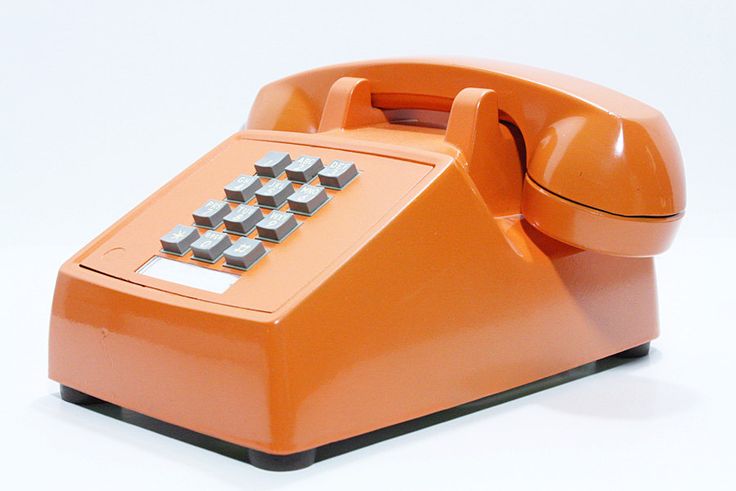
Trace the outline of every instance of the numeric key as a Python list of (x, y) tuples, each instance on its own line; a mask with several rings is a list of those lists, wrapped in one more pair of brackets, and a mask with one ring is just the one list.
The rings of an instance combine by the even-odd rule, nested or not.
[(258, 204), (265, 207), (276, 208), (280, 207), (294, 191), (292, 183), (287, 180), (271, 179), (260, 189), (255, 193)]
[(191, 244), (191, 248), (193, 252), (193, 257), (197, 259), (209, 262), (213, 262), (217, 260), (224, 251), (231, 245), (231, 241), (228, 235), (219, 232), (208, 230), (201, 237)]
[(289, 207), (291, 211), (307, 215), (312, 215), (318, 209), (327, 202), (329, 198), (326, 191), (323, 187), (313, 186), (304, 184), (297, 191), (288, 198)]
[(227, 203), (228, 202), (217, 200), (209, 200), (193, 213), (193, 217), (196, 224), (203, 227), (216, 228), (222, 221), (224, 217), (230, 212), (230, 208)]
[(283, 173), (285, 168), (291, 163), (291, 159), (288, 153), (282, 152), (271, 151), (255, 162), (255, 168), (258, 175), (260, 176), (276, 178)]
[(293, 214), (274, 210), (256, 225), (259, 239), (276, 242), (280, 242), (290, 234), (299, 225)]
[(261, 241), (243, 237), (239, 239), (227, 249), (223, 253), (227, 267), (228, 266), (244, 269), (248, 269), (256, 262), (268, 252)]
[(262, 185), (259, 177), (257, 176), (241, 174), (223, 188), (227, 198), (233, 201), (246, 202), (252, 198), (254, 194)]
[(288, 179), (295, 182), (306, 183), (312, 180), (324, 166), (320, 158), (308, 156), (301, 156), (295, 160), (288, 166), (285, 168)]
[(355, 178), (358, 174), (357, 168), (353, 162), (348, 162), (339, 160), (335, 160), (324, 169), (319, 172), (320, 184), (324, 186), (339, 189), (343, 188)]
[(229, 214), (225, 216), (223, 220), (226, 226), (226, 231), (238, 234), (246, 234), (255, 227), (256, 224), (263, 218), (263, 214), (260, 208), (248, 205), (239, 205)]
[(169, 232), (160, 238), (163, 251), (171, 254), (182, 255), (188, 251), (192, 243), (199, 238), (199, 233), (195, 227), (183, 225), (177, 225)]

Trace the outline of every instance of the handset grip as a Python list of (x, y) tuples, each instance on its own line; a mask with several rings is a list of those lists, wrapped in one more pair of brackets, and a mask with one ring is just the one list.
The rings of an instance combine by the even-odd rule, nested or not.
[[(595, 84), (548, 71), (499, 62), (475, 61), (408, 60), (357, 63), (317, 69), (280, 80), (263, 88), (256, 99), (247, 124), (247, 128), (307, 132), (317, 132), (331, 86), (343, 76), (369, 80), (373, 107), (385, 108), (405, 106), (446, 111), (460, 92), (467, 88), (492, 89), (496, 94), (499, 117), (519, 129), (526, 149), (527, 169), (522, 207), (526, 218), (540, 230), (558, 239), (580, 247), (606, 253), (630, 256), (649, 256), (668, 248), (685, 207), (684, 177), (678, 146), (666, 121), (658, 111), (640, 102)], [(605, 238), (608, 230), (616, 230), (618, 237)], [(641, 228), (642, 223), (656, 226)]]
[(386, 110), (394, 109), (414, 111), (428, 109), (447, 113), (445, 141), (461, 152), (462, 158), (457, 161), (471, 177), (493, 216), (507, 216), (519, 213), (523, 178), (515, 139), (508, 129), (499, 124), (498, 97), (492, 89), (466, 88), (460, 91), (452, 101), (449, 109), (422, 95), (398, 98), (387, 101), (380, 100), (372, 91), (370, 82), (365, 78), (343, 77), (333, 83), (327, 96), (318, 128), (319, 132), (365, 127), (389, 122)]

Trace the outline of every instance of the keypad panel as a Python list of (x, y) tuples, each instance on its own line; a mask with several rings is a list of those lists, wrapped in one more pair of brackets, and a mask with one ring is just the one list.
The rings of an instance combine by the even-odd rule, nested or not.
[(292, 161), (288, 152), (272, 150), (253, 163), (254, 174), (241, 173), (223, 184), (224, 199), (218, 199), (214, 196), (192, 212), (193, 226), (178, 224), (160, 239), (161, 252), (193, 260), (214, 264), (247, 271), (269, 252), (269, 247), (276, 247), (294, 233), (304, 220), (308, 220), (332, 199), (326, 189), (340, 190), (347, 186), (358, 174), (355, 163), (335, 160), (326, 167), (319, 156), (303, 155)]
[[(437, 154), (416, 155), (408, 159), (365, 149), (360, 151), (322, 146), (321, 136), (299, 135), (304, 141), (297, 143), (264, 139), (262, 134), (251, 135), (246, 131), (227, 140), (165, 185), (161, 190), (129, 213), (82, 255), (78, 263), (85, 268), (131, 283), (176, 295), (257, 312), (274, 313), (290, 300), (307, 293), (317, 285), (314, 280), (338, 266), (364, 245), (366, 238), (380, 231), (395, 215), (397, 207), (411, 201), (424, 190), (428, 174), (443, 172), (452, 164), (452, 158)], [(354, 162), (360, 174), (341, 190), (322, 186), (316, 176), (307, 185), (324, 188), (329, 200), (309, 216), (290, 207), (288, 200), (277, 211), (293, 214), (298, 226), (278, 243), (259, 238), (257, 229), (241, 234), (228, 231), (225, 221), (214, 228), (197, 225), (191, 214), (209, 200), (225, 201), (230, 214), (240, 205), (254, 206), (267, 217), (274, 209), (260, 206), (254, 196), (243, 202), (228, 199), (224, 188), (241, 175), (256, 176), (262, 186), (273, 177), (257, 176), (255, 162), (271, 151), (286, 152), (295, 160), (304, 155), (319, 157), (327, 168), (334, 160)], [(175, 253), (185, 249), (167, 251), (159, 240), (177, 225), (193, 227), (200, 236), (211, 230), (228, 235), (232, 244), (244, 237), (260, 242), (268, 252), (250, 267), (241, 269), (227, 266), (224, 254), (214, 261), (195, 259), (191, 247), (180, 255)], [(168, 279), (143, 275), (138, 270), (155, 256), (188, 266), (185, 270), (210, 270), (239, 278), (223, 292), (204, 290), (173, 277)], [(292, 181), (295, 194), (305, 184)], [(277, 179), (289, 179), (284, 171)]]

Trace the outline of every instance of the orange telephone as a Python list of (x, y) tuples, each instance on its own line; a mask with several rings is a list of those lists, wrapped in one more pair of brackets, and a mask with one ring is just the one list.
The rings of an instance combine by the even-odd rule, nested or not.
[(318, 447), (505, 391), (611, 355), (643, 356), (658, 333), (653, 256), (667, 249), (685, 210), (684, 174), (676, 142), (662, 114), (642, 103), (596, 85), (551, 72), (504, 63), (422, 60), (367, 62), (317, 69), (269, 84), (259, 92), (245, 130), (236, 133), (147, 199), (63, 265), (57, 282), (50, 327), (49, 376), (60, 383), (63, 400), (83, 404), (102, 400), (245, 447), (251, 464), (268, 469), (294, 469), (312, 464)]

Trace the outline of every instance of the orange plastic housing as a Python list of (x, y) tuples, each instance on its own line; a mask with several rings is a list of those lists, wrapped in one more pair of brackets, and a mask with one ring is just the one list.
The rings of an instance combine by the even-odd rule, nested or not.
[[(266, 86), (255, 101), (246, 130), (236, 133), (170, 182), (61, 266), (51, 317), (49, 366), (50, 378), (85, 393), (162, 420), (270, 454), (292, 454), (431, 413), (516, 387), (646, 343), (658, 334), (653, 255), (667, 248), (685, 209), (683, 173), (675, 140), (661, 115), (644, 104), (580, 80), (520, 66), (486, 62), (392, 61), (337, 66), (300, 74)], [(223, 199), (222, 186), (238, 174), (253, 174), (255, 161), (270, 150), (321, 157), (326, 164), (335, 159), (355, 162), (361, 174), (343, 190), (327, 190), (332, 199), (312, 217), (299, 217), (300, 226), (281, 244), (268, 244), (269, 253), (248, 272), (225, 269), (221, 261), (197, 266), (240, 275), (225, 293), (214, 293), (142, 275), (135, 271), (160, 251), (159, 238), (177, 223), (191, 224), (191, 212), (207, 199)], [(190, 253), (171, 259), (193, 265)]]

